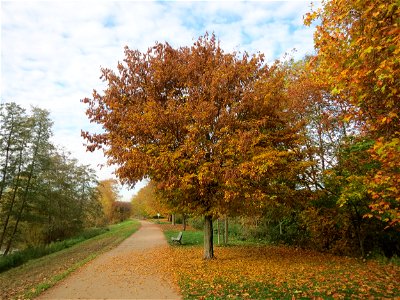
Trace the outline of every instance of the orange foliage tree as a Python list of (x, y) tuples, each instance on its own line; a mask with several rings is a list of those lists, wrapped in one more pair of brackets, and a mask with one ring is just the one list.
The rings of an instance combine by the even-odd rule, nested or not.
[(271, 201), (292, 196), (298, 172), (302, 169), (302, 156), (299, 146), (300, 137), (297, 133), (301, 125), (293, 113), (294, 104), (287, 98), (285, 81), (286, 71), (279, 63), (268, 66), (264, 63), (262, 55), (249, 56), (248, 54), (224, 53), (214, 35), (206, 35), (197, 40), (192, 46), (175, 49), (168, 44), (157, 43), (144, 53), (126, 48), (124, 61), (118, 64), (118, 72), (102, 68), (102, 78), (109, 85), (102, 95), (94, 90), (93, 97), (82, 100), (88, 105), (87, 114), (91, 121), (102, 125), (105, 131), (101, 133), (81, 133), (89, 142), (87, 148), (91, 150), (102, 148), (110, 163), (118, 165), (116, 174), (124, 182), (132, 184), (144, 178), (150, 178), (163, 193), (171, 206), (180, 211), (189, 211), (194, 214), (204, 216), (204, 259), (213, 258), (213, 239), (212, 218), (219, 214), (234, 213), (255, 210)]
[(132, 214), (141, 217), (152, 217), (158, 214), (164, 216), (171, 213), (170, 209), (167, 204), (169, 203), (164, 203), (164, 199), (157, 192), (156, 186), (153, 182), (149, 182), (146, 186), (139, 190), (137, 194), (133, 196), (131, 200), (132, 208)]
[(323, 9), (307, 14), (305, 21), (306, 25), (316, 19), (320, 20), (315, 33), (315, 47), (317, 51), (317, 57), (315, 64), (321, 77), (331, 88), (333, 95), (339, 95), (338, 99), (352, 105), (355, 108), (346, 115), (343, 120), (356, 119), (364, 124), (362, 134), (375, 141), (373, 145), (368, 151), (371, 157), (379, 165), (367, 174), (363, 181), (372, 200), (370, 206), (372, 213), (390, 226), (396, 226), (400, 224), (400, 103), (399, 99), (400, 83), (400, 32), (399, 21), (400, 15), (399, 2), (395, 0), (357, 0), (351, 1), (337, 0), (323, 1)]
[(99, 182), (97, 188), (104, 215), (107, 223), (112, 223), (116, 221), (114, 218), (114, 212), (115, 204), (119, 197), (118, 187), (117, 186), (118, 182), (114, 179), (107, 179)]

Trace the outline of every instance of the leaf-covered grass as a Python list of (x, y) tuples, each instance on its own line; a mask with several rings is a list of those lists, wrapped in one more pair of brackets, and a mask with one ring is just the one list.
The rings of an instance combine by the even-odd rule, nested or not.
[[(377, 298), (400, 298), (400, 267), (395, 264), (382, 264), (376, 261), (370, 260), (364, 262), (359, 259), (335, 256), (314, 251), (282, 246), (255, 245), (224, 247), (215, 247), (214, 251), (216, 259), (209, 261), (202, 260), (203, 252), (202, 247), (190, 245), (188, 247), (174, 246), (162, 252), (160, 259), (169, 271), (173, 270), (175, 279), (178, 284), (185, 299), (293, 299), (308, 299), (312, 298), (329, 299), (354, 298), (358, 299)], [(195, 232), (184, 232), (182, 242), (189, 241), (200, 233)], [(163, 231), (169, 241), (171, 236), (176, 236), (179, 230), (174, 231), (168, 228)]]
[(21, 266), (11, 269), (0, 274), (0, 299), (30, 299), (35, 297), (48, 288), (52, 286), (82, 265), (96, 257), (100, 254), (111, 249), (120, 243), (126, 238), (139, 229), (140, 225), (138, 221), (129, 220), (115, 225), (109, 226), (109, 231), (91, 238), (65, 249), (40, 258), (31, 260)]
[(217, 247), (215, 251), (216, 259), (207, 262), (202, 259), (202, 247), (170, 247), (170, 251), (166, 251), (164, 259), (167, 263), (169, 270), (174, 270), (175, 276), (185, 299), (224, 299), (228, 298), (241, 299), (281, 299), (304, 298), (353, 298), (364, 299), (372, 297), (381, 298), (393, 298), (400, 297), (400, 268), (395, 265), (383, 265), (373, 261), (363, 262), (357, 259), (335, 256), (304, 250), (280, 246), (238, 247)]
[(0, 273), (10, 269), (21, 265), (32, 259), (39, 258), (49, 254), (57, 252), (70, 247), (74, 245), (96, 236), (105, 233), (110, 229), (104, 228), (92, 228), (86, 230), (80, 234), (72, 238), (61, 241), (51, 243), (47, 245), (43, 245), (34, 247), (30, 247), (20, 251), (4, 256), (0, 256)]

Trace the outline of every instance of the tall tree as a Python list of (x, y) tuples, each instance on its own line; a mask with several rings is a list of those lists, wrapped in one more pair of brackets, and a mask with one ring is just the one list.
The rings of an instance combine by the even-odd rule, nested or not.
[(92, 226), (97, 223), (95, 214), (101, 215), (96, 189), (97, 183), (95, 173), (87, 166), (78, 165), (77, 160), (69, 158), (69, 154), (55, 148), (50, 141), (52, 122), (47, 111), (35, 107), (28, 113), (15, 103), (6, 103), (0, 105), (0, 201), (0, 249), (5, 245), (4, 254), (10, 252), (13, 247), (22, 248), (27, 245), (49, 242), (75, 234), (85, 226)]
[(51, 130), (52, 122), (49, 117), (49, 112), (38, 108), (32, 108), (32, 115), (29, 120), (32, 123), (31, 128), (30, 139), (28, 143), (27, 163), (23, 178), (21, 181), (19, 201), (15, 214), (15, 222), (12, 228), (4, 254), (6, 254), (10, 251), (13, 241), (16, 236), (19, 224), (23, 217), (24, 210), (29, 206), (29, 202), (34, 200), (36, 180), (45, 164), (52, 146), (49, 141), (52, 134)]
[(6, 103), (0, 105), (0, 114), (1, 118), (0, 127), (0, 164), (1, 168), (0, 187), (0, 219), (1, 217), (0, 250), (6, 237), (7, 231), (12, 220), (12, 215), (19, 198), (18, 196), (26, 167), (27, 159), (26, 161), (30, 140), (30, 123), (24, 109), (14, 103)]
[(28, 121), (25, 110), (16, 104), (14, 103), (2, 103), (0, 106), (0, 203), (3, 202), (3, 196), (8, 187), (11, 185), (21, 162), (19, 158), (21, 152), (27, 145), (29, 136), (27, 131), (29, 130), (27, 121)]
[(285, 92), (285, 70), (277, 64), (269, 66), (264, 63), (262, 55), (252, 56), (246, 54), (224, 53), (215, 37), (207, 35), (198, 39), (193, 46), (175, 49), (168, 44), (157, 44), (144, 53), (126, 48), (124, 62), (118, 64), (118, 73), (102, 68), (102, 78), (109, 84), (103, 95), (94, 90), (93, 99), (87, 98), (82, 101), (89, 106), (87, 114), (91, 121), (101, 124), (106, 131), (100, 134), (85, 132), (81, 133), (89, 141), (88, 150), (103, 149), (110, 162), (118, 165), (117, 174), (123, 181), (132, 184), (146, 177), (154, 181), (173, 207), (183, 211), (189, 210), (195, 214), (204, 216), (204, 259), (213, 258), (213, 238), (212, 219), (220, 213), (235, 212), (256, 207), (268, 200), (272, 201), (294, 187), (294, 181), (301, 164), (297, 131), (300, 126), (290, 110), (290, 102)]
[(363, 183), (368, 188), (368, 192), (372, 199), (370, 207), (375, 216), (379, 218), (390, 226), (397, 226), (400, 222), (400, 189), (398, 188), (400, 181), (400, 104), (399, 100), (400, 83), (398, 79), (400, 75), (400, 29), (399, 25), (400, 11), (399, 2), (395, 0), (357, 0), (351, 1), (333, 0), (323, 2), (323, 9), (308, 14), (305, 20), (307, 24), (318, 18), (321, 22), (315, 33), (315, 47), (317, 51), (317, 58), (314, 63), (322, 79), (330, 86), (332, 94), (342, 96), (337, 99), (346, 102), (352, 105), (354, 109), (347, 114), (346, 119), (355, 119), (364, 123), (363, 133), (374, 141), (369, 150), (372, 160), (377, 161), (377, 166), (367, 174)]

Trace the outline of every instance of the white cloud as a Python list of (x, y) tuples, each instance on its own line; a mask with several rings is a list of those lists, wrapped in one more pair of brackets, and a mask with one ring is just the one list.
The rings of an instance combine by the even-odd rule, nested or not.
[[(272, 61), (297, 47), (296, 58), (300, 58), (313, 50), (312, 35), (313, 28), (302, 27), (302, 17), (310, 8), (309, 1), (270, 2), (266, 1), (193, 1), (167, 1), (163, 2), (143, 1), (30, 1), (1, 1), (1, 101), (13, 101), (27, 108), (32, 105), (50, 110), (54, 123), (54, 141), (68, 150), (84, 164), (89, 163), (98, 170), (99, 178), (104, 179), (111, 176), (112, 168), (97, 169), (97, 165), (106, 163), (100, 152), (94, 153), (86, 153), (80, 133), (81, 129), (93, 128), (84, 114), (85, 106), (79, 101), (85, 97), (90, 97), (93, 89), (103, 90), (104, 85), (100, 80), (100, 67), (115, 68), (118, 61), (123, 60), (123, 48), (126, 44), (132, 49), (145, 50), (157, 41), (162, 42), (167, 41), (175, 47), (191, 45), (198, 37), (206, 32), (215, 33), (226, 51), (240, 50), (255, 53), (259, 51), (265, 54), (267, 61)], [(126, 191), (121, 192), (128, 198)]]

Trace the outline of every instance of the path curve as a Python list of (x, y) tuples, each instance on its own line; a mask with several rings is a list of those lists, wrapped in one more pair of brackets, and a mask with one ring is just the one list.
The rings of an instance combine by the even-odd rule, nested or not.
[(152, 266), (150, 257), (145, 254), (159, 246), (163, 246), (168, 245), (160, 228), (155, 224), (145, 221), (141, 221), (141, 228), (135, 233), (124, 241), (118, 246), (110, 251), (101, 255), (79, 269), (53, 287), (41, 294), (37, 299), (181, 299), (181, 297), (173, 287), (173, 284), (162, 277), (160, 273), (148, 270), (143, 266)]

